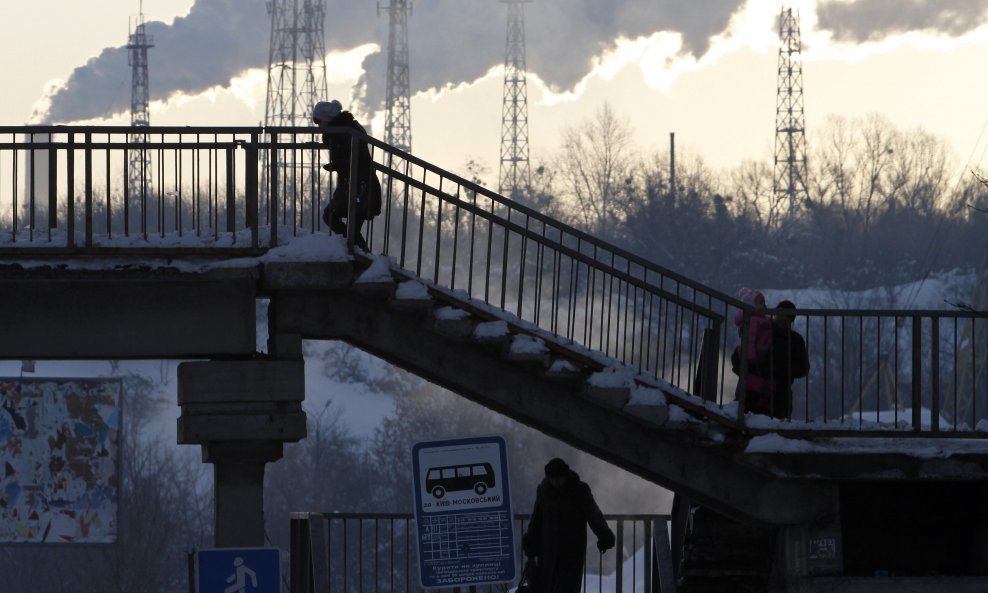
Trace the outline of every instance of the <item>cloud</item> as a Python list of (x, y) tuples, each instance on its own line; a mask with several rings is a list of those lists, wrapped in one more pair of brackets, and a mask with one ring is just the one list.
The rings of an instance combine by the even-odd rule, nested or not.
[[(187, 16), (178, 18), (170, 25), (159, 22), (147, 22), (146, 32), (153, 37), (154, 47), (148, 50), (150, 96), (152, 100), (164, 99), (176, 93), (196, 94), (215, 86), (229, 86), (231, 80), (250, 68), (266, 68), (269, 56), (271, 22), (264, 0), (197, 0)], [(122, 39), (121, 46), (107, 48), (71, 73), (63, 87), (51, 94), (48, 113), (38, 118), (49, 123), (61, 123), (101, 117), (130, 109), (131, 93), (127, 50)], [(363, 3), (334, 1), (338, 6), (326, 20), (326, 47), (352, 47), (368, 37), (375, 19), (374, 10)]]
[[(524, 5), (527, 67), (555, 90), (571, 89), (592, 69), (594, 57), (613, 46), (619, 37), (633, 39), (662, 31), (674, 31), (682, 34), (684, 51), (700, 56), (708, 49), (711, 37), (725, 31), (731, 16), (743, 5), (743, 0), (662, 0), (534, 0)], [(420, 0), (414, 4), (408, 23), (410, 84), (412, 92), (473, 80), (504, 62), (507, 12), (505, 4), (496, 0)], [(365, 63), (366, 105), (376, 107), (382, 105), (386, 81), (386, 51), (369, 56)], [(378, 43), (387, 48), (387, 22), (380, 24)]]
[(988, 0), (858, 0), (850, 3), (845, 0), (822, 1), (817, 8), (818, 28), (833, 31), (835, 40), (851, 42), (877, 41), (892, 35), (914, 31), (929, 31), (952, 36), (958, 36), (976, 29), (988, 21)]
[[(556, 89), (570, 89), (591, 69), (593, 57), (610, 48), (618, 37), (634, 38), (665, 29), (681, 33), (684, 50), (701, 56), (707, 49), (710, 37), (723, 31), (743, 0), (662, 0), (536, 0), (526, 5), (527, 68)], [(195, 94), (215, 86), (228, 86), (231, 80), (249, 68), (267, 68), (271, 21), (263, 0), (196, 0), (188, 15), (169, 25), (159, 22), (147, 23), (147, 32), (154, 37), (154, 47), (149, 50), (149, 83), (152, 100), (164, 99), (176, 93)], [(420, 0), (414, 4), (409, 26), (411, 92), (472, 81), (504, 62), (506, 6), (495, 0)], [(130, 107), (130, 77), (126, 47), (110, 47), (74, 70), (63, 87), (51, 94), (48, 113), (40, 118), (53, 124), (95, 118), (125, 111)], [(387, 49), (388, 21), (385, 11), (379, 16), (372, 3), (349, 0), (326, 0), (326, 51), (351, 49), (367, 42)], [(366, 93), (364, 104), (373, 109), (382, 107), (385, 92), (386, 51), (369, 55), (364, 62), (366, 77), (358, 84)]]

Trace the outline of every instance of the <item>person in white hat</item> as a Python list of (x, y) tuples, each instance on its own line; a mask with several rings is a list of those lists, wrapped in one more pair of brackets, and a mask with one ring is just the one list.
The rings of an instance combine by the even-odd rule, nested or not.
[[(348, 218), (351, 146), (355, 135), (342, 131), (328, 131), (323, 136), (323, 143), (329, 149), (330, 161), (322, 168), (337, 174), (337, 184), (330, 201), (323, 212), (322, 218), (333, 233), (347, 236), (347, 223), (342, 221)], [(374, 171), (368, 143), (357, 137), (357, 169), (356, 192), (357, 208), (352, 223), (356, 225), (357, 233), (354, 244), (367, 252), (368, 247), (361, 231), (364, 222), (379, 214), (381, 210), (381, 185)], [(363, 135), (367, 133), (349, 111), (344, 111), (339, 100), (317, 102), (313, 110), (313, 121), (318, 127), (337, 128), (349, 128)]]

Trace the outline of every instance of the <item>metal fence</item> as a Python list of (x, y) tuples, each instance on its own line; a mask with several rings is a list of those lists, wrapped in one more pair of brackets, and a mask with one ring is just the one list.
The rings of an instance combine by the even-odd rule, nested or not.
[[(411, 593), (424, 590), (419, 586), (417, 549), (413, 514), (397, 514), (293, 513), (291, 517), (290, 590), (294, 593)], [(672, 569), (668, 535), (668, 515), (604, 515), (616, 536), (617, 546), (605, 554), (597, 552), (591, 533), (584, 569), (583, 588), (584, 593), (660, 593), (664, 582), (666, 593), (672, 588)], [(515, 515), (515, 554), (519, 575), (524, 562), (520, 545), (521, 534), (527, 526), (529, 515)], [(517, 583), (464, 587), (464, 593), (504, 593), (516, 587)], [(444, 593), (461, 593), (459, 588), (432, 590)]]
[[(728, 360), (756, 311), (733, 297), (704, 286), (375, 139), (347, 130), (336, 130), (350, 134), (352, 147), (367, 142), (383, 189), (383, 212), (365, 228), (370, 253), (392, 257), (399, 267), (452, 299), (507, 313), (514, 330), (540, 337), (600, 370), (616, 361), (640, 370), (643, 377), (663, 380), (686, 392), (670, 401), (720, 422), (760, 430), (735, 400), (745, 400)], [(133, 142), (133, 127), (0, 127), (0, 257), (38, 256), (188, 254), (222, 257), (258, 254), (297, 235), (326, 232), (321, 215), (333, 192), (333, 178), (319, 166), (325, 154), (316, 128), (142, 128), (141, 142)], [(791, 423), (770, 427), (774, 430), (821, 430), (983, 436), (988, 428), (988, 322), (983, 313), (943, 311), (799, 310), (795, 329), (806, 338), (811, 360), (810, 376), (794, 384)], [(135, 150), (150, 167), (139, 187), (130, 187), (127, 169)], [(746, 316), (739, 331), (733, 320), (738, 309)], [(349, 195), (349, 212), (355, 209), (355, 195)]]

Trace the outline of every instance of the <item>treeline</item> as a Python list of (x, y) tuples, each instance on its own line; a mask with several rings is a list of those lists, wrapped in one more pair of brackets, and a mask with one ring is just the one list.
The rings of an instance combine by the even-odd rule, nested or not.
[(791, 206), (786, 195), (773, 192), (776, 170), (771, 161), (749, 160), (725, 174), (714, 171), (697, 155), (677, 150), (675, 184), (672, 188), (668, 151), (643, 155), (632, 142), (632, 127), (605, 104), (593, 117), (565, 131), (561, 150), (533, 169), (533, 188), (528, 200), (536, 208), (668, 268), (732, 294), (741, 284), (762, 287), (803, 287), (823, 285), (850, 291), (919, 279), (933, 271), (976, 268), (985, 251), (985, 216), (967, 206), (988, 205), (988, 190), (968, 171), (958, 179), (945, 142), (923, 130), (899, 130), (879, 114), (860, 119), (829, 118), (819, 133), (809, 138), (807, 195)]

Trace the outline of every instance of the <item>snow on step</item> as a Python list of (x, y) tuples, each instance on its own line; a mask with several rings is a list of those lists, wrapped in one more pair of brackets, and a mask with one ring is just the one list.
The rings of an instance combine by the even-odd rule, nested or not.
[(624, 410), (657, 425), (663, 425), (669, 418), (669, 407), (664, 393), (660, 389), (640, 386), (635, 386), (631, 391), (629, 402), (625, 405)]
[(506, 356), (509, 360), (520, 361), (532, 361), (541, 362), (547, 365), (549, 358), (549, 350), (544, 341), (538, 338), (522, 334), (518, 334), (512, 339), (510, 347)]
[(473, 335), (475, 322), (471, 317), (469, 312), (452, 306), (445, 306), (438, 309), (434, 312), (435, 321), (433, 326), (436, 331), (442, 335), (455, 339), (466, 339)]
[(484, 342), (499, 342), (505, 340), (509, 334), (507, 322), (502, 320), (498, 320), (479, 323), (474, 329), (473, 337), (479, 341)]
[(613, 366), (592, 374), (587, 381), (584, 391), (587, 396), (599, 402), (612, 407), (623, 408), (629, 401), (636, 371), (632, 368)]

